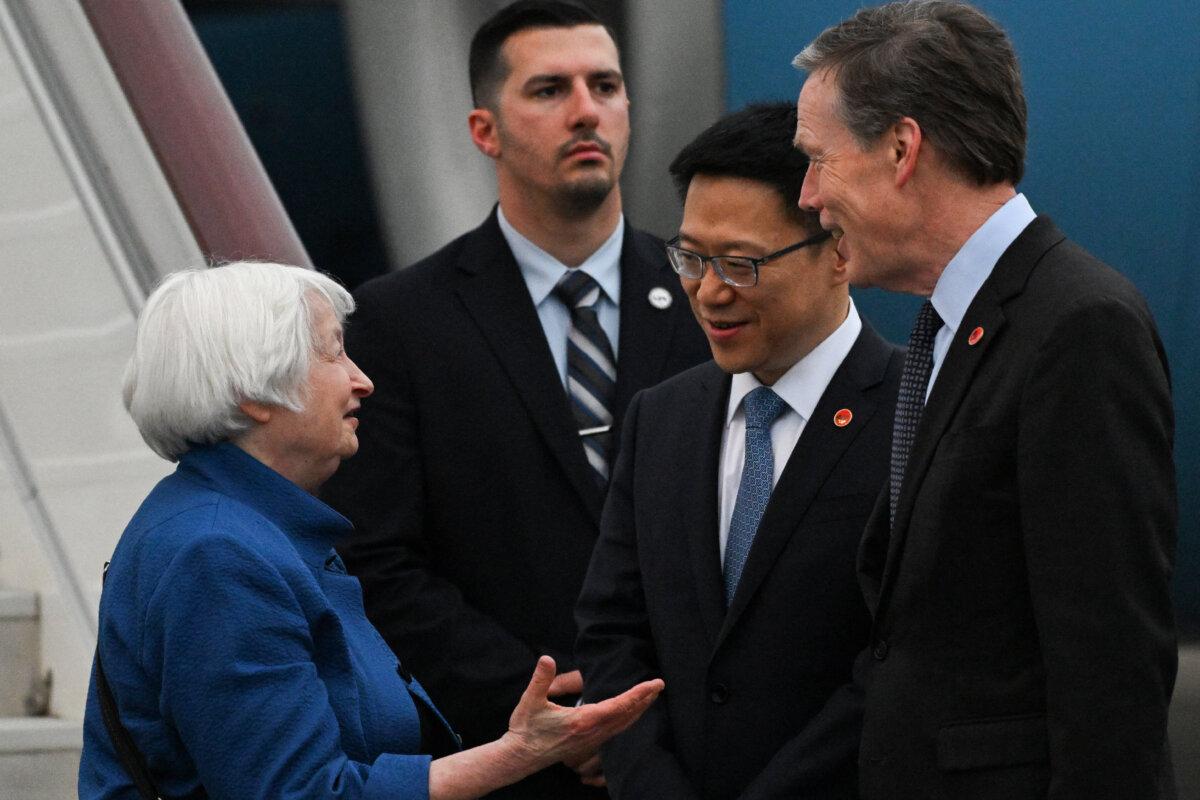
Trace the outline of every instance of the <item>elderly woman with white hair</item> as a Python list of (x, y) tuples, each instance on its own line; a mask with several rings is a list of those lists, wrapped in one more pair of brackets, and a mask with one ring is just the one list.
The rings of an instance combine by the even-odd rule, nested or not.
[(179, 467), (155, 487), (129, 523), (112, 556), (100, 605), (100, 636), (86, 711), (79, 788), (80, 798), (199, 797), (226, 798), (432, 798), (475, 798), (565, 758), (578, 756), (635, 721), (662, 689), (661, 681), (646, 682), (602, 703), (567, 709), (546, 699), (555, 663), (543, 656), (501, 739), (461, 751), (451, 728), (365, 618), (358, 580), (346, 574), (332, 544), (350, 532), (350, 523), (315, 497), (316, 490), (357, 447), (355, 413), (373, 385), (342, 349), (342, 324), (354, 305), (345, 289), (320, 273), (276, 264), (239, 263), (170, 275), (150, 297), (139, 319), (135, 352), (125, 373), (124, 402), (150, 448)]

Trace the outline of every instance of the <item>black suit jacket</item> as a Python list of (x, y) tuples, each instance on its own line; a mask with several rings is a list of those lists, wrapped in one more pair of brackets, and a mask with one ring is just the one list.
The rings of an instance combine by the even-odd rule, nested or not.
[(1174, 796), (1164, 728), (1177, 664), (1169, 583), (1175, 546), (1176, 508), (1172, 453), (1173, 419), (1165, 355), (1145, 302), (1127, 281), (1066, 239), (1047, 218), (1038, 218), (1010, 245), (968, 309), (928, 398), (889, 537), (886, 491), (872, 516), (860, 557), (861, 581), (874, 613), (874, 667), (866, 704), (861, 761), (862, 796), (872, 799), (1021, 800), (1026, 798), (1134, 800)]
[[(824, 393), (772, 493), (731, 606), (726, 611), (718, 543), (718, 472), (730, 378), (710, 361), (636, 397), (628, 413), (622, 447), (596, 548), (576, 613), (580, 628), (576, 651), (584, 670), (586, 699), (608, 696), (644, 679), (662, 675), (667, 690), (638, 723), (604, 747), (603, 762), (612, 795), (620, 799), (745, 798), (854, 798), (862, 694), (850, 684), (853, 658), (867, 643), (869, 617), (855, 578), (855, 558), (864, 525), (887, 473), (893, 413), (903, 355), (866, 325)], [(836, 427), (833, 417), (843, 407), (854, 412), (849, 425)]]
[[(356, 537), (339, 547), (349, 568), (362, 581), (368, 615), (402, 661), (420, 679), (469, 747), (501, 735), (540, 654), (554, 655), (561, 671), (574, 669), (572, 611), (596, 536), (603, 495), (588, 468), (563, 386), (529, 293), (493, 213), (484, 224), (416, 265), (365, 283), (355, 294), (359, 306), (346, 328), (347, 351), (376, 383), (360, 414), (360, 449), (324, 488), (323, 496), (356, 524)], [(708, 347), (665, 256), (662, 241), (626, 226), (622, 256), (616, 421), (634, 393), (708, 357)], [(556, 780), (544, 777), (540, 796), (561, 797), (583, 792), (576, 776), (562, 768)], [(666, 311), (652, 307), (647, 298), (652, 287), (668, 288), (674, 301)], [(524, 797), (540, 795), (527, 785)]]

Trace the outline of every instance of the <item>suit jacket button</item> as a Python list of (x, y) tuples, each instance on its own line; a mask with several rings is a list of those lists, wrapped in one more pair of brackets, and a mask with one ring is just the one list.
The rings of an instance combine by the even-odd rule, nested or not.
[(715, 704), (720, 705), (726, 703), (729, 697), (729, 689), (724, 683), (717, 683), (712, 686), (710, 694), (710, 700)]
[(873, 652), (873, 657), (877, 660), (881, 661), (886, 658), (889, 650), (888, 644), (886, 640), (880, 639), (875, 645)]

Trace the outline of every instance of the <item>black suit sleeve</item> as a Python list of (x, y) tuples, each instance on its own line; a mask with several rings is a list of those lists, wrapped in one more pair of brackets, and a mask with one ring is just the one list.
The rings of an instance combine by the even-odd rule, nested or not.
[[(633, 489), (636, 479), (636, 444), (640, 395), (634, 397), (626, 414), (621, 446), (602, 518), (600, 534), (575, 612), (580, 631), (575, 651), (584, 672), (586, 701), (592, 702), (618, 694), (641, 681), (660, 676), (642, 591), (633, 508)], [(655, 798), (659, 800), (687, 800), (698, 797), (673, 753), (667, 713), (671, 689), (668, 684), (664, 693), (631, 728), (611, 740), (602, 748), (603, 767), (612, 798)]]
[(1051, 773), (1049, 800), (1084, 797), (1157, 798), (1167, 707), (1174, 679), (1175, 646), (1169, 586), (1176, 520), (1172, 450), (1173, 421), (1165, 358), (1146, 309), (1116, 300), (1083, 304), (1063, 314), (1047, 336), (1021, 397), (1018, 437), (1017, 474), (1030, 591), (1046, 676), (1046, 701)]
[(468, 745), (484, 742), (507, 728), (508, 717), (525, 688), (538, 655), (489, 616), (466, 602), (459, 588), (430, 566), (435, 543), (429, 535), (419, 408), (408, 372), (409, 357), (391, 305), (369, 294), (359, 297), (359, 308), (346, 329), (346, 351), (375, 383), (375, 393), (364, 401), (360, 414), (359, 452), (345, 462), (321, 492), (324, 499), (351, 519), (357, 528), (354, 537), (338, 546), (349, 568), (362, 582), (367, 615), (402, 662), (419, 678)]

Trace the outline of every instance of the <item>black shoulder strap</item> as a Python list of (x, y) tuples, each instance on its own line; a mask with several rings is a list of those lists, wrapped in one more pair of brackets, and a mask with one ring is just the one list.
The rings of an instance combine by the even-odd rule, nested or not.
[(140, 752), (136, 748), (128, 732), (119, 720), (116, 704), (101, 664), (98, 644), (95, 659), (95, 668), (96, 682), (103, 721), (119, 759), (134, 783), (142, 800), (163, 800), (153, 783)]
[[(143, 800), (165, 800), (164, 796), (156, 788), (141, 753), (137, 748), (127, 730), (120, 721), (114, 695), (107, 681), (101, 662), (99, 643), (97, 643), (95, 658), (95, 673), (102, 718), (118, 757)], [(202, 787), (189, 794), (185, 800), (203, 798), (207, 796)], [(104, 578), (107, 573), (109, 562), (104, 563)]]

